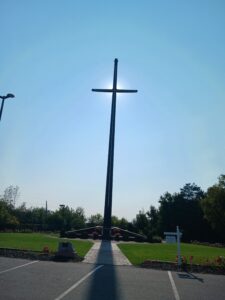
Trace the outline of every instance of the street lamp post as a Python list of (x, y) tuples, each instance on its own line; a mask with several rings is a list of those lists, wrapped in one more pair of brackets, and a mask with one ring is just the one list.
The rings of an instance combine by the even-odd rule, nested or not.
[(1, 120), (3, 110), (4, 104), (5, 99), (10, 98), (14, 98), (15, 96), (13, 94), (9, 93), (5, 96), (0, 96), (0, 99), (2, 99), (1, 107), (0, 112), (0, 122)]
[(65, 236), (65, 229), (66, 225), (65, 218), (65, 205), (63, 204), (61, 204), (59, 205), (61, 210), (62, 210), (63, 224), (63, 228), (61, 229), (60, 236), (63, 237)]

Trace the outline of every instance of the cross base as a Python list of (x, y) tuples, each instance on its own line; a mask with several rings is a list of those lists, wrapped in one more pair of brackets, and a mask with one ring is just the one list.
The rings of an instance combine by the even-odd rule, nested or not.
[(116, 227), (105, 228), (102, 226), (94, 226), (96, 227), (92, 227), (81, 229), (70, 231), (65, 232), (65, 237), (72, 238), (78, 238), (85, 239), (90, 238), (94, 239), (111, 240), (118, 240), (131, 241), (142, 242), (147, 240), (147, 237), (143, 235), (139, 234), (126, 230)]
[(105, 240), (111, 240), (111, 228), (109, 227), (110, 228), (104, 227), (102, 229), (102, 239)]

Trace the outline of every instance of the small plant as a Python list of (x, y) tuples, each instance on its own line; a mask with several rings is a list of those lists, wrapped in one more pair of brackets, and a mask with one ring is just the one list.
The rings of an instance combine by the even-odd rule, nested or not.
[(203, 263), (203, 265), (210, 267), (220, 267), (225, 268), (225, 257), (221, 256), (216, 257), (218, 258), (212, 259), (211, 260), (207, 258)]
[(162, 242), (162, 238), (159, 236), (153, 236), (152, 239), (152, 243), (161, 243)]
[(225, 257), (221, 256), (218, 256), (215, 260), (215, 262), (217, 265), (222, 267), (225, 268)]
[(184, 256), (181, 257), (182, 263), (183, 264), (187, 264), (187, 258)]
[(44, 246), (43, 249), (43, 253), (49, 253), (50, 251), (49, 252), (49, 247), (48, 246)]
[[(187, 260), (186, 256), (181, 256), (181, 263), (182, 265), (186, 265), (187, 264)], [(176, 256), (176, 262), (178, 262), (178, 256)]]

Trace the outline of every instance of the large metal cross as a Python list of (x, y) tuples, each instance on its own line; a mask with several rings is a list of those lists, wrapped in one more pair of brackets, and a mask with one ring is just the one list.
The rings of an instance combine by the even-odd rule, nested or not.
[(111, 119), (110, 125), (109, 144), (108, 153), (107, 176), (106, 181), (105, 204), (104, 212), (103, 235), (103, 239), (108, 240), (111, 238), (111, 223), (112, 205), (112, 201), (113, 179), (113, 173), (114, 153), (114, 149), (115, 129), (116, 107), (116, 97), (117, 93), (135, 93), (138, 91), (136, 90), (118, 89), (117, 86), (117, 75), (118, 59), (114, 59), (114, 67), (113, 88), (111, 89), (92, 89), (92, 91), (97, 92), (107, 92), (112, 93)]

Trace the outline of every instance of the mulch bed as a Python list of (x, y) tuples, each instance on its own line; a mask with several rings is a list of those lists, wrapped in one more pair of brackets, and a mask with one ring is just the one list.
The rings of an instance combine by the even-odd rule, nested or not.
[[(172, 262), (153, 260), (145, 260), (140, 266), (144, 268), (148, 268), (161, 270), (174, 271), (180, 271), (198, 273), (203, 273), (214, 274), (225, 275), (225, 267), (219, 266), (200, 265), (196, 264), (191, 265), (189, 264), (182, 264), (179, 268), (176, 262)], [(0, 248), (0, 256), (15, 258), (30, 259), (30, 260), (53, 261), (65, 261), (79, 262), (84, 259), (76, 254), (75, 258), (71, 259), (67, 259), (58, 257), (53, 253), (46, 253), (39, 251), (25, 250), (6, 248)]]
[(182, 264), (179, 268), (177, 264), (178, 263), (172, 262), (161, 261), (153, 260), (145, 260), (140, 266), (144, 268), (149, 268), (162, 270), (175, 271), (180, 271), (198, 273), (203, 273), (214, 274), (225, 275), (225, 267), (223, 266), (215, 266), (205, 265), (191, 264), (193, 265), (187, 264)]
[(69, 259), (61, 258), (56, 256), (55, 253), (45, 253), (40, 251), (26, 250), (15, 249), (7, 248), (0, 248), (0, 256), (15, 258), (29, 259), (32, 260), (52, 261), (66, 261), (79, 262), (83, 260), (84, 259), (76, 254), (75, 257), (76, 258)]

